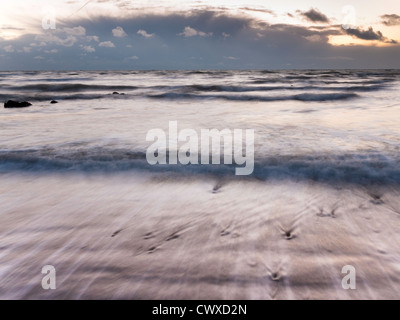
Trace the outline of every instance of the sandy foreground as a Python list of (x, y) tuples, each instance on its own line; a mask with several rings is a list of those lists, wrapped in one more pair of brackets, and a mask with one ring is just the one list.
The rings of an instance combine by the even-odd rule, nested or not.
[[(0, 174), (0, 298), (7, 299), (272, 299), (400, 299), (400, 191), (398, 186), (359, 186), (351, 185), (335, 186), (312, 182), (237, 180), (230, 181), (196, 177), (178, 179), (167, 175), (139, 174), (111, 175), (37, 174)], [(44, 290), (41, 285), (43, 265), (53, 265), (56, 269), (57, 289)], [(347, 264), (356, 268), (356, 290), (342, 289), (342, 268)]]

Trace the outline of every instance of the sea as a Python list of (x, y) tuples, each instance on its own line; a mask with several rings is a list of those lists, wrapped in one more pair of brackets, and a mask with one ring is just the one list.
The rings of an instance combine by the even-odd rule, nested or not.
[[(145, 137), (150, 130), (159, 128), (168, 132), (169, 121), (176, 121), (179, 129), (192, 129), (199, 133), (201, 129), (253, 129), (255, 134), (254, 170), (251, 176), (257, 179), (309, 179), (318, 181), (362, 183), (396, 183), (400, 181), (399, 159), (400, 133), (399, 119), (400, 97), (400, 70), (293, 70), (253, 71), (58, 71), (0, 72), (0, 96), (2, 101), (13, 100), (32, 102), (32, 107), (20, 109), (3, 109), (0, 113), (0, 172), (30, 171), (35, 172), (70, 172), (105, 173), (139, 171), (167, 171), (178, 175), (207, 174), (232, 176), (234, 165), (225, 164), (209, 165), (149, 165), (146, 159), (146, 150), (151, 144)], [(50, 100), (57, 100), (58, 104), (50, 104)]]

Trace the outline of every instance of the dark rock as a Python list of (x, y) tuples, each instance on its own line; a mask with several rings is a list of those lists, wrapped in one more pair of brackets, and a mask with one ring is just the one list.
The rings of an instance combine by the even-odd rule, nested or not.
[(4, 103), (4, 108), (22, 108), (31, 106), (32, 104), (26, 101), (22, 101), (22, 102), (12, 100), (8, 100), (8, 101)]
[(111, 94), (119, 94), (119, 92), (114, 92)]
[(53, 100), (49, 103), (54, 104), (59, 102), (55, 100)]

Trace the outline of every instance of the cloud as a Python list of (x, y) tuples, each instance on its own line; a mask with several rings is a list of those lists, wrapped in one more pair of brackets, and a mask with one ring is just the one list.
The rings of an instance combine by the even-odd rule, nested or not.
[(132, 56), (126, 59), (133, 60), (137, 60), (140, 58), (137, 56)]
[(53, 49), (49, 50), (45, 50), (45, 53), (51, 53), (49, 54), (58, 53), (58, 49)]
[(304, 12), (298, 10), (297, 12), (307, 20), (311, 22), (315, 22), (328, 23), (330, 22), (329, 18), (327, 16), (316, 9), (311, 8), (310, 10)]
[(83, 50), (84, 51), (88, 53), (91, 53), (96, 51), (94, 47), (90, 46), (91, 45), (87, 46), (81, 45), (81, 47)]
[(44, 47), (48, 45), (46, 43), (42, 41), (43, 42), (37, 43), (30, 43), (30, 47)]
[(79, 36), (84, 36), (86, 33), (86, 29), (84, 27), (81, 26), (70, 28), (64, 28), (60, 31), (70, 35)]
[(35, 36), (35, 40), (41, 42), (46, 43), (50, 43), (62, 46), (69, 47), (73, 46), (77, 41), (76, 37), (72, 35), (68, 35), (64, 38), (58, 36), (54, 33), (50, 32), (42, 34), (40, 34)]
[(321, 36), (317, 34), (314, 35), (306, 36), (304, 38), (311, 42), (317, 42), (321, 41)]
[(141, 29), (137, 31), (137, 34), (139, 34), (146, 38), (150, 38), (154, 36), (154, 33), (150, 34), (148, 33), (144, 30)]
[(24, 28), (16, 27), (9, 25), (2, 25), (0, 28), (0, 30), (14, 30), (21, 31), (26, 29)]
[(186, 26), (181, 34), (180, 32), (179, 35), (183, 35), (185, 37), (191, 37), (198, 36), (205, 37), (212, 36), (212, 32), (208, 33), (202, 32), (204, 31), (199, 31), (195, 29), (190, 27), (191, 26)]
[[(35, 40), (40, 42), (44, 44), (44, 45), (39, 44), (39, 46), (44, 46), (49, 43), (62, 46), (69, 47), (73, 46), (77, 42), (79, 38), (83, 38), (86, 34), (86, 29), (80, 25), (76, 27), (66, 27), (58, 29), (52, 30), (47, 30), (43, 33), (35, 36)], [(88, 36), (87, 39), (91, 39), (96, 36)]]
[(111, 48), (116, 46), (110, 41), (103, 41), (105, 42), (100, 42), (99, 45), (101, 47), (107, 47)]
[(89, 42), (92, 41), (99, 42), (99, 37), (97, 36), (87, 36), (86, 38)]
[(87, 29), (87, 33), (95, 34), (101, 38), (108, 36), (108, 32), (117, 25), (123, 28), (128, 35), (133, 34), (137, 34), (138, 30), (146, 31), (147, 34), (153, 34), (154, 30), (158, 30), (154, 35), (158, 41), (167, 40), (173, 35), (175, 38), (177, 34), (182, 34), (186, 26), (199, 32), (198, 36), (211, 34), (220, 35), (224, 32), (232, 36), (237, 33), (251, 26), (254, 22), (253, 18), (243, 14), (233, 15), (223, 12), (204, 10), (189, 10), (189, 11), (162, 13), (137, 13), (127, 14), (123, 17), (101, 16), (91, 16), (90, 19), (86, 18), (82, 18), (71, 21), (76, 25), (82, 25)]
[(394, 40), (390, 40), (384, 36), (383, 35), (381, 31), (377, 31), (375, 32), (372, 27), (369, 27), (368, 30), (363, 30), (359, 28), (350, 28), (345, 30), (347, 34), (362, 40), (374, 40), (387, 43), (392, 43), (394, 44), (398, 42)]
[(332, 57), (328, 56), (329, 57), (322, 57), (318, 59), (325, 60), (340, 60), (351, 61), (355, 59), (353, 58), (341, 56), (336, 56)]
[[(271, 23), (241, 12), (237, 13), (220, 12), (207, 10), (194, 10), (189, 11), (162, 13), (128, 13), (122, 16), (99, 16), (94, 14), (89, 17), (83, 16), (64, 21), (63, 28), (52, 30), (40, 30), (40, 34), (25, 34), (17, 38), (9, 39), (0, 39), (0, 51), (4, 56), (0, 61), (0, 69), (30, 70), (47, 69), (53, 70), (122, 69), (131, 67), (135, 64), (142, 69), (218, 69), (222, 68), (257, 69), (302, 68), (397, 68), (400, 54), (400, 45), (376, 46), (375, 42), (360, 42), (356, 45), (332, 45), (330, 41), (332, 37), (348, 34), (355, 37), (380, 39), (386, 43), (390, 41), (376, 31), (369, 32), (368, 28), (346, 31), (339, 25), (324, 24), (302, 25), (297, 24)], [(117, 25), (129, 36), (116, 38), (110, 33)], [(53, 60), (48, 59), (48, 52), (56, 48), (58, 52)], [(10, 45), (15, 52), (8, 52), (3, 49)], [(150, 42), (145, 35), (150, 35), (155, 32)], [(43, 56), (44, 60), (34, 59), (35, 56)], [(24, 51), (24, 47), (31, 48), (29, 53)], [(96, 49), (95, 54), (90, 54), (91, 48)], [(114, 50), (108, 48), (119, 47)]]
[(260, 9), (247, 7), (244, 7), (240, 8), (241, 10), (248, 11), (263, 13), (267, 13), (268, 14), (276, 16), (274, 15), (276, 15), (274, 11), (267, 9), (262, 9), (262, 8)]
[(382, 23), (387, 26), (395, 26), (400, 25), (400, 16), (396, 14), (386, 14), (381, 16), (382, 20)]
[(123, 28), (119, 26), (112, 30), (112, 33), (115, 38), (116, 37), (122, 38), (126, 36), (127, 36), (127, 35)]
[(12, 45), (8, 45), (4, 47), (4, 49), (5, 51), (10, 53), (14, 52), (14, 47)]

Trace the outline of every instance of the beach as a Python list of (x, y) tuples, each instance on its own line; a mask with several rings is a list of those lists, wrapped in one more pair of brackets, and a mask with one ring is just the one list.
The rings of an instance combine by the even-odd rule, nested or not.
[[(400, 185), (399, 72), (392, 70), (279, 70), (275, 71), (169, 71), (14, 72), (2, 72), (0, 97), (30, 101), (32, 106), (22, 109), (2, 109), (0, 116), (0, 299), (398, 299), (400, 286)], [(146, 161), (147, 131), (157, 128), (168, 131), (169, 121), (176, 121), (179, 129), (253, 129), (255, 134), (254, 172), (246, 176), (235, 176), (235, 166), (227, 164), (192, 165), (151, 165)], [(43, 290), (41, 268), (47, 265), (55, 266), (56, 290)], [(345, 289), (342, 283), (344, 266), (354, 266), (356, 273), (356, 289)]]
[[(1, 298), (16, 299), (284, 299), (397, 299), (399, 284), (399, 189), (391, 187), (374, 189), (351, 187), (335, 188), (317, 183), (269, 183), (242, 181), (224, 183), (216, 194), (212, 192), (215, 182), (211, 179), (181, 180), (151, 176), (111, 177), (54, 176), (37, 178), (32, 176), (8, 177), (3, 175), (1, 181), (2, 214), (0, 231), (2, 235), (1, 266), (2, 281)], [(57, 289), (46, 291), (41, 288), (41, 268), (49, 263), (57, 269)], [(341, 272), (344, 265), (353, 265), (357, 271), (357, 290), (344, 290), (340, 284), (344, 276)], [(380, 201), (376, 201), (375, 193), (381, 195)]]

